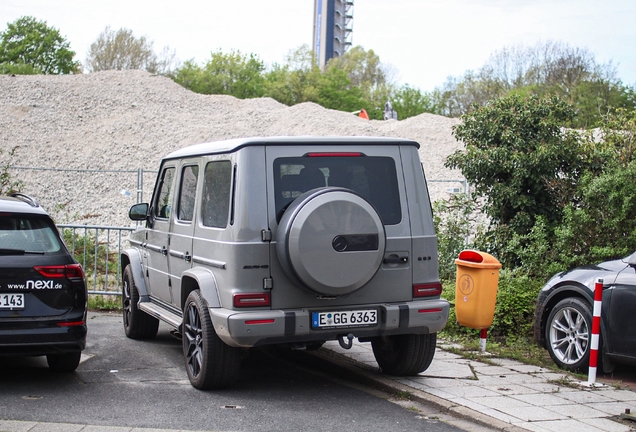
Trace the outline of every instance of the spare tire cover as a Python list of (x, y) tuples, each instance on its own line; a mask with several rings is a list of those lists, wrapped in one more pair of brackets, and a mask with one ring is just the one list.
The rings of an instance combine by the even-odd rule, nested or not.
[(282, 217), (278, 228), (276, 240), (277, 255), (286, 274), (293, 280), (318, 293), (331, 296), (348, 294), (362, 287), (376, 274), (383, 260), (386, 240), (384, 226), (378, 213), (370, 203), (352, 190), (341, 188), (328, 187), (311, 190), (303, 194), (293, 201)]

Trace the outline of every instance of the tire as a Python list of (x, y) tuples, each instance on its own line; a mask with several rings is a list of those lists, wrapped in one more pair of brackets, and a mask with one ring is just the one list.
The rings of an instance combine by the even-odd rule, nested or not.
[(436, 346), (436, 333), (429, 334), (415, 334), (377, 337), (372, 340), (372, 347), (375, 358), (383, 373), (398, 376), (408, 376), (415, 375), (426, 370), (430, 365), (434, 357)]
[[(590, 305), (581, 299), (572, 297), (561, 301), (551, 310), (546, 323), (546, 347), (553, 361), (562, 369), (573, 371), (581, 371), (589, 366), (590, 348), (592, 321), (592, 313)], [(599, 362), (601, 351), (599, 345)]]
[(158, 332), (159, 320), (138, 309), (139, 293), (132, 276), (132, 271), (129, 264), (124, 271), (122, 290), (122, 303), (123, 323), (126, 336), (132, 339), (147, 339), (154, 338)]
[(192, 386), (200, 390), (219, 389), (227, 387), (235, 381), (239, 374), (241, 353), (238, 348), (228, 346), (217, 335), (212, 324), (206, 303), (199, 290), (194, 290), (189, 294), (184, 307), (183, 327), (182, 331), (183, 349), (187, 374)]
[(48, 365), (50, 370), (57, 372), (72, 372), (76, 370), (80, 363), (81, 355), (81, 351), (72, 352), (61, 354), (50, 354), (46, 356)]

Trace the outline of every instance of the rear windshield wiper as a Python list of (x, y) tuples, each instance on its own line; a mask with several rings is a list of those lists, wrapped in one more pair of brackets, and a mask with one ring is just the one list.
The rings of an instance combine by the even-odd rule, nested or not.
[(25, 250), (14, 249), (10, 249), (0, 248), (0, 255), (23, 255), (25, 254)]

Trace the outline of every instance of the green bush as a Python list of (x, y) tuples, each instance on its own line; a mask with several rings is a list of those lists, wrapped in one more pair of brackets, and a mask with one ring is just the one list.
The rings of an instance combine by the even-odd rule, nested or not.
[(466, 194), (461, 193), (452, 195), (449, 199), (436, 201), (433, 205), (434, 223), (437, 235), (438, 247), (439, 272), (441, 280), (450, 280), (455, 278), (455, 265), (454, 261), (462, 250), (468, 248), (470, 244), (469, 239), (476, 224), (474, 220), (475, 211), (477, 208), (477, 203)]

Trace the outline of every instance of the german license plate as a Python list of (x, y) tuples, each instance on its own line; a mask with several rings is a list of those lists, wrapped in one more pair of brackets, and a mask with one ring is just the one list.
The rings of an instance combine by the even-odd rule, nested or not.
[(367, 310), (344, 311), (322, 312), (312, 312), (312, 328), (317, 329), (346, 328), (364, 327), (376, 325), (378, 321), (378, 312), (374, 309)]
[(9, 310), (20, 309), (24, 309), (25, 305), (24, 300), (24, 294), (0, 294), (0, 310), (9, 309)]

